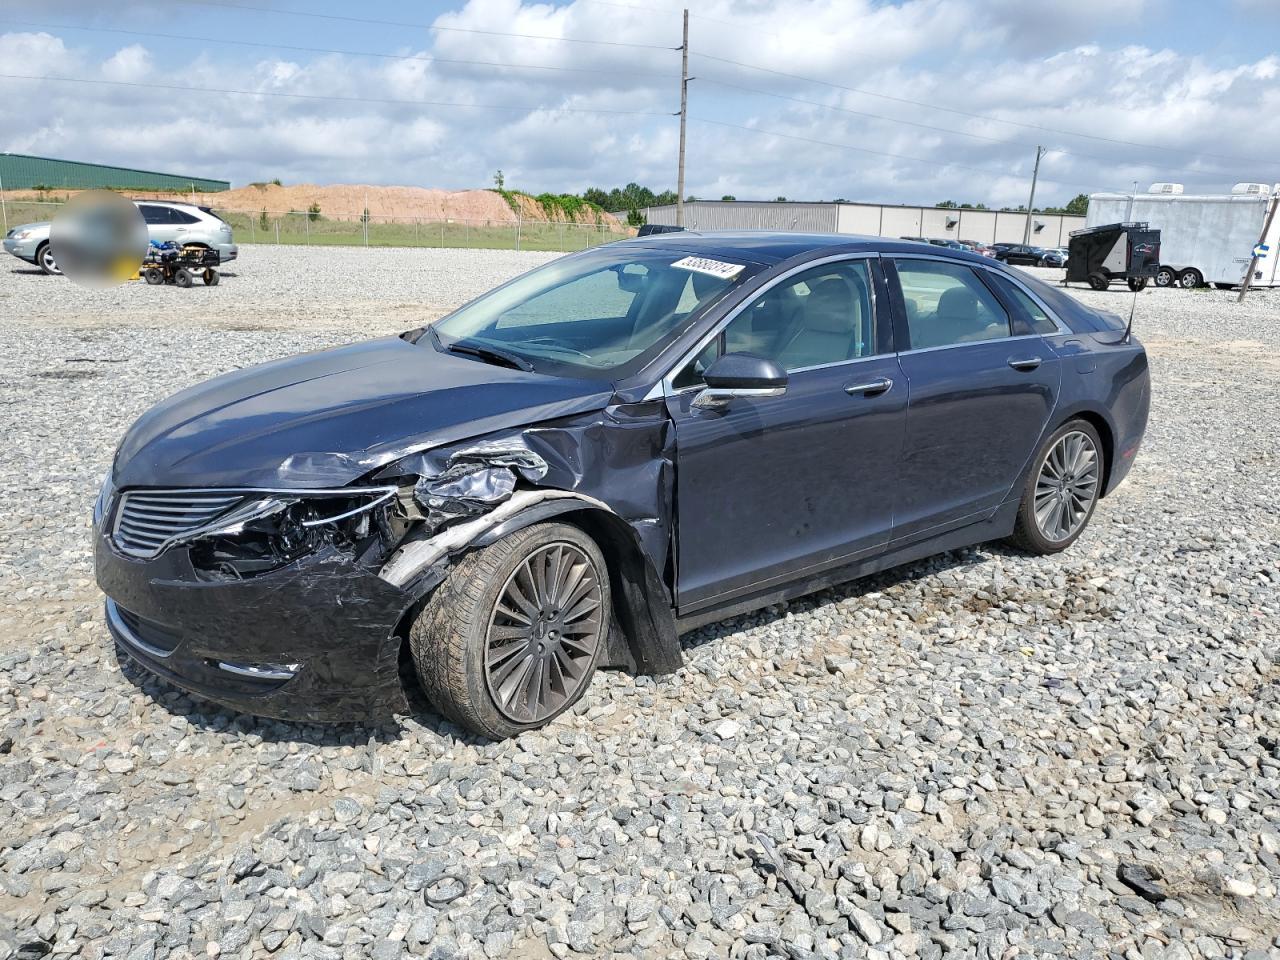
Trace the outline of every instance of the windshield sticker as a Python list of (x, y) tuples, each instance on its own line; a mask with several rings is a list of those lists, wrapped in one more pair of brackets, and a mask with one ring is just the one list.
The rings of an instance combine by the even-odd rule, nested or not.
[(731, 279), (744, 269), (744, 265), (729, 263), (701, 257), (688, 256), (671, 264), (676, 268), (707, 274), (724, 279)]

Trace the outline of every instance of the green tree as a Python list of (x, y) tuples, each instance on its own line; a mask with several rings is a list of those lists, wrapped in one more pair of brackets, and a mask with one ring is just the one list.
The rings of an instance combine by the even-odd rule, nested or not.
[(787, 198), (784, 196), (775, 196), (775, 202), (786, 202)]
[(954, 200), (946, 200), (936, 204), (937, 208), (955, 209), (963, 205), (958, 205)]
[(505, 188), (505, 178), (502, 170), (498, 169), (493, 179), (495, 186), (498, 191), (503, 191)]
[(320, 220), (321, 208), (318, 202), (314, 202), (309, 206), (307, 215), (309, 221), (314, 222)]
[(1087, 214), (1089, 199), (1087, 194), (1079, 194), (1066, 204), (1064, 209), (1067, 214), (1083, 216)]
[(732, 195), (723, 195), (720, 201), (735, 201), (736, 197)]
[(268, 216), (265, 206), (261, 211), (259, 219), (258, 226), (259, 230), (267, 231), (270, 229), (270, 225)]
[(628, 226), (637, 227), (644, 225), (646, 221), (645, 216), (634, 206), (628, 211), (627, 218), (627, 222)]

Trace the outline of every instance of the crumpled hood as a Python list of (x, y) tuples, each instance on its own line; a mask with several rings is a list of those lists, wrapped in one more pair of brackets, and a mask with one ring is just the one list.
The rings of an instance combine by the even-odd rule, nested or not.
[(613, 391), (608, 381), (564, 379), (500, 367), (389, 337), (294, 357), (228, 373), (182, 391), (149, 410), (127, 431), (112, 469), (116, 488), (139, 486), (312, 488), (344, 485), (404, 455), (438, 444), (605, 407)]

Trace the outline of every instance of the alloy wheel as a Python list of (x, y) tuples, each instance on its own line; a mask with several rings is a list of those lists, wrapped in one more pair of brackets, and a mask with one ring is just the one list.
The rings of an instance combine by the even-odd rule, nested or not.
[(491, 617), (485, 648), (485, 672), (487, 687), (496, 707), (506, 718), (519, 723), (538, 723), (553, 715), (574, 699), (589, 676), (608, 620), (602, 606), (601, 574), (580, 547), (566, 542), (555, 542), (536, 550), (515, 569), (500, 593)]
[(60, 272), (50, 246), (46, 245), (40, 252), (40, 260), (42, 268), (49, 273), (56, 274)]
[(1097, 496), (1099, 484), (1099, 456), (1093, 439), (1081, 431), (1073, 431), (1063, 435), (1052, 447), (1042, 462), (1036, 485), (1033, 508), (1037, 527), (1042, 536), (1053, 542), (1063, 542), (1078, 533), (1088, 518)]

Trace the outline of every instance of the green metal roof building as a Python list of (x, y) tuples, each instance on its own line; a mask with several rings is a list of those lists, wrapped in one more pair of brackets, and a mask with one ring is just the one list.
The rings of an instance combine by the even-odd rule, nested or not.
[(5, 190), (27, 190), (39, 187), (55, 189), (78, 189), (111, 188), (140, 190), (218, 192), (230, 189), (230, 181), (162, 173), (136, 169), (10, 153), (0, 153), (0, 182)]

